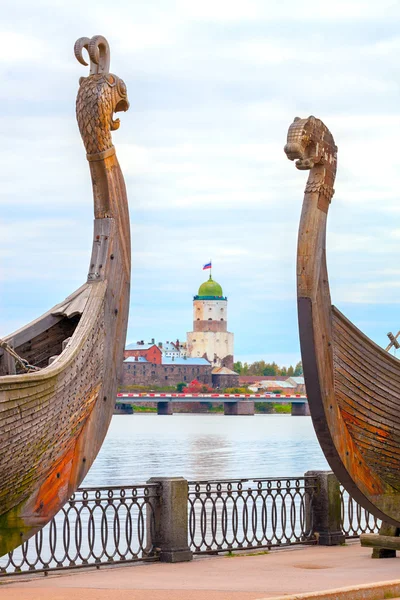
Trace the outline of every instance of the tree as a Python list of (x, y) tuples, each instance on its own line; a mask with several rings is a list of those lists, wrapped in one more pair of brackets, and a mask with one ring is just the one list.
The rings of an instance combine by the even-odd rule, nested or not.
[(205, 384), (200, 383), (198, 380), (194, 379), (185, 387), (183, 391), (186, 393), (206, 393), (214, 391), (211, 387)]
[(177, 384), (176, 388), (178, 393), (182, 393), (187, 385), (186, 383), (182, 382), (181, 382)]
[(294, 369), (292, 365), (291, 364), (287, 371), (287, 375), (290, 377), (292, 377), (294, 374)]
[(294, 376), (302, 376), (303, 374), (303, 369), (302, 362), (300, 361), (296, 364), (294, 372)]
[(240, 375), (242, 373), (243, 367), (242, 363), (239, 361), (237, 362), (235, 362), (233, 366), (233, 370)]
[(281, 375), (281, 368), (277, 365), (276, 361), (271, 363), (265, 363), (264, 362), (265, 366), (262, 373), (260, 374), (267, 376), (274, 376)]

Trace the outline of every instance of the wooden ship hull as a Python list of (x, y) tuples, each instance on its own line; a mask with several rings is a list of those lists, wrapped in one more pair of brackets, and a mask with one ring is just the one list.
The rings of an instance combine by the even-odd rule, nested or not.
[(331, 304), (325, 246), (327, 216), (332, 196), (336, 172), (337, 150), (332, 135), (320, 120), (311, 117), (307, 119), (296, 119), (289, 129), (285, 151), (289, 159), (296, 160), (297, 169), (310, 171), (305, 193), (298, 238), (297, 271), (298, 314), (302, 359), (307, 393), (313, 424), (321, 446), (332, 469), (349, 494), (364, 508), (390, 525), (400, 526), (400, 362), (369, 339), (336, 308)]
[(128, 109), (125, 84), (117, 77), (109, 73), (109, 46), (101, 35), (91, 39), (82, 38), (75, 44), (75, 55), (85, 65), (81, 49), (86, 48), (90, 58), (91, 68), (89, 77), (81, 78), (77, 101), (77, 119), (86, 149), (92, 178), (95, 213), (93, 247), (87, 282), (64, 301), (33, 322), (2, 340), (0, 352), (0, 557), (33, 535), (53, 517), (79, 486), (98, 453), (107, 431), (114, 409), (118, 376), (122, 365), (128, 317), (130, 278), (130, 227), (125, 185), (109, 132), (118, 127), (119, 121), (112, 121), (113, 112)]

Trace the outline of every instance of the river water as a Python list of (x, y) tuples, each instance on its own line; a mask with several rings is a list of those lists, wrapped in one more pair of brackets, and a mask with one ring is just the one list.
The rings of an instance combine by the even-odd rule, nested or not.
[[(170, 416), (143, 414), (114, 415), (107, 436), (99, 454), (81, 487), (118, 486), (142, 483), (155, 476), (182, 476), (190, 480), (284, 477), (302, 476), (307, 470), (323, 470), (329, 468), (317, 441), (310, 417), (295, 417), (283, 415), (227, 416), (219, 414), (177, 414)], [(100, 530), (103, 516), (102, 509), (98, 509), (93, 515), (95, 525), (93, 530), (88, 526), (89, 510), (78, 502), (80, 512), (79, 523), (82, 528), (82, 540), (76, 514), (76, 508), (68, 507), (69, 556), (78, 556), (76, 539), (80, 540), (80, 552), (89, 556), (88, 531), (96, 532), (94, 548), (101, 556), (102, 550)], [(42, 549), (39, 560), (34, 540), (30, 541), (25, 551), (29, 560), (39, 568), (45, 563), (55, 567), (55, 559), (51, 556), (50, 547), (54, 547), (55, 556), (64, 557), (63, 537), (65, 533), (65, 514), (61, 511), (55, 518), (57, 525), (57, 535), (50, 544), (51, 526), (45, 528), (39, 545)], [(112, 533), (115, 514), (111, 506), (108, 513), (109, 520), (108, 543), (111, 554), (115, 551)], [(20, 547), (13, 554), (14, 564), (26, 570), (28, 566)], [(232, 537), (232, 506), (228, 505), (227, 535)], [(0, 566), (12, 571), (14, 566), (8, 564), (8, 556), (0, 557)], [(273, 533), (269, 524), (268, 535), (283, 535), (279, 519), (277, 531)], [(139, 546), (135, 524), (131, 544)], [(135, 506), (131, 512), (134, 522), (138, 515)], [(120, 511), (119, 516), (123, 520), (125, 513)], [(210, 506), (207, 507), (210, 525)], [(295, 502), (299, 511), (299, 497)], [(197, 519), (201, 518), (198, 508)]]
[(218, 414), (175, 414), (169, 417), (143, 413), (130, 415), (114, 415), (106, 439), (98, 456), (82, 485), (87, 486), (126, 485), (141, 483), (154, 476), (182, 476), (190, 480), (290, 476), (299, 476), (310, 470), (329, 468), (317, 440), (310, 417), (294, 417), (287, 415), (226, 416)]

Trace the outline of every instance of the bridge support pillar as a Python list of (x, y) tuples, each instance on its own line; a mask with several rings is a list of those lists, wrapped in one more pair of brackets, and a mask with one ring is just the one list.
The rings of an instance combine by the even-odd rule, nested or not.
[(248, 415), (254, 415), (254, 401), (248, 400), (243, 400), (236, 402), (224, 402), (224, 415), (241, 415), (239, 416)]
[(160, 415), (172, 415), (173, 413), (173, 409), (172, 402), (166, 401), (162, 401), (164, 402), (158, 402), (157, 405), (157, 414)]
[(291, 415), (294, 416), (310, 416), (310, 411), (308, 402), (303, 402), (305, 403), (292, 403), (291, 408)]
[(161, 495), (151, 499), (148, 509), (154, 517), (154, 521), (148, 512), (148, 528), (147, 532), (149, 545), (159, 549), (160, 561), (172, 563), (192, 561), (193, 556), (188, 544), (188, 481), (181, 477), (166, 478), (160, 477), (153, 477), (146, 483), (157, 483), (161, 485)]

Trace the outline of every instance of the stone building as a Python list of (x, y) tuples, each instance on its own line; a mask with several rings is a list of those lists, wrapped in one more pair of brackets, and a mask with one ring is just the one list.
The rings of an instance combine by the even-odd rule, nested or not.
[(234, 334), (227, 331), (227, 297), (224, 297), (221, 286), (211, 278), (211, 273), (210, 278), (201, 285), (193, 300), (193, 331), (187, 333), (187, 348), (188, 356), (195, 358), (203, 357), (209, 361), (213, 367), (226, 367), (233, 370)]
[(131, 356), (124, 360), (123, 367), (123, 378), (122, 382), (124, 386), (135, 385), (143, 385), (151, 388), (151, 386), (175, 386), (179, 383), (184, 382), (189, 383), (195, 379), (203, 383), (212, 386), (211, 364), (203, 358), (169, 358), (163, 356), (160, 364), (148, 362), (143, 356)]
[(124, 354), (124, 359), (131, 358), (143, 358), (149, 363), (161, 364), (162, 360), (162, 352), (160, 348), (156, 345), (154, 339), (153, 339), (151, 343), (146, 344), (144, 341), (139, 341), (136, 343), (132, 343), (128, 345), (125, 349)]
[(214, 388), (222, 389), (225, 388), (233, 388), (238, 387), (239, 383), (239, 374), (231, 370), (226, 367), (214, 367), (212, 370), (212, 384)]

